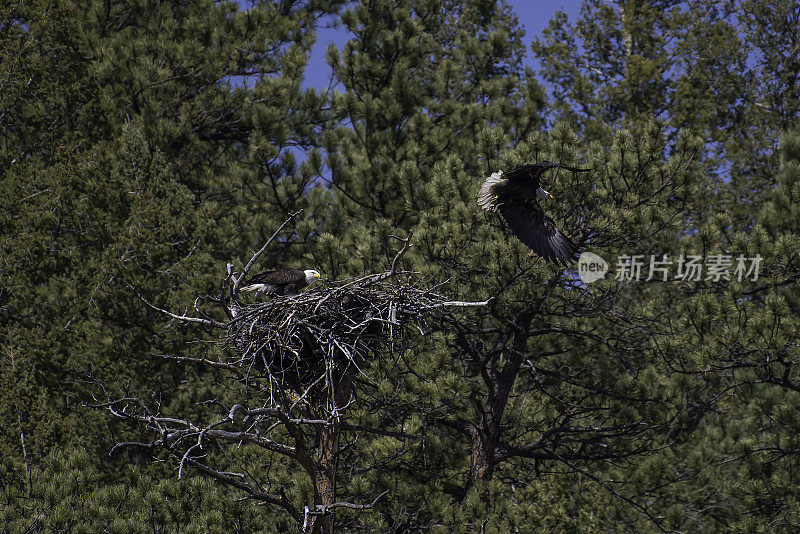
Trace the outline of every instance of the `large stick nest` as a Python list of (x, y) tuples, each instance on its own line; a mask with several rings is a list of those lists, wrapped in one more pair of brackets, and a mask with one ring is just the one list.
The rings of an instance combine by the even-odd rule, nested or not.
[(409, 283), (389, 283), (389, 279), (394, 277), (390, 272), (354, 280), (339, 286), (330, 286), (306, 291), (297, 295), (274, 297), (268, 301), (249, 304), (239, 303), (231, 307), (236, 317), (229, 323), (227, 340), (233, 347), (237, 361), (280, 381), (292, 383), (296, 386), (304, 386), (321, 375), (354, 367), (358, 369), (374, 354), (385, 348), (410, 327), (424, 332), (426, 312), (438, 308), (468, 304), (451, 302), (433, 291), (420, 289)]
[(227, 368), (247, 369), (246, 378), (268, 378), (270, 392), (276, 385), (280, 391), (287, 387), (296, 393), (307, 392), (322, 381), (323, 389), (330, 389), (348, 372), (359, 370), (368, 359), (394, 343), (395, 339), (409, 329), (414, 328), (424, 334), (426, 317), (434, 310), (445, 312), (452, 308), (484, 306), (490, 301), (478, 302), (452, 301), (437, 293), (434, 288), (423, 289), (411, 281), (414, 273), (398, 269), (399, 261), (411, 246), (412, 231), (405, 239), (396, 238), (404, 244), (394, 257), (389, 271), (312, 289), (296, 295), (271, 297), (264, 301), (251, 303), (239, 300), (239, 287), (256, 261), (297, 213), (291, 215), (251, 259), (241, 273), (232, 273), (232, 264), (228, 263), (228, 275), (222, 285), (220, 297), (206, 299), (221, 304), (229, 321), (222, 322), (207, 315), (200, 317), (176, 314), (156, 306), (140, 296), (148, 306), (183, 323), (201, 324), (226, 331), (222, 343), (234, 349), (233, 361), (212, 363)]

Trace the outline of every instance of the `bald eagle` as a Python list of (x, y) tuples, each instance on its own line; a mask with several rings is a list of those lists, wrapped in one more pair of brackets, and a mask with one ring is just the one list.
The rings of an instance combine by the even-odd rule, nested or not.
[(574, 168), (557, 163), (543, 161), (531, 164), (521, 165), (506, 173), (499, 171), (488, 177), (481, 187), (477, 201), (482, 208), (491, 212), (499, 210), (513, 233), (534, 252), (546, 260), (567, 265), (577, 260), (578, 248), (573, 241), (558, 230), (553, 220), (547, 216), (539, 205), (538, 200), (555, 198), (540, 186), (540, 177), (547, 169), (558, 168), (576, 172), (583, 172), (591, 170)]
[(255, 292), (259, 294), (276, 295), (292, 295), (296, 294), (302, 289), (321, 277), (318, 271), (311, 269), (302, 271), (295, 269), (277, 269), (279, 270), (268, 271), (257, 274), (250, 278), (246, 284), (241, 289), (242, 292)]

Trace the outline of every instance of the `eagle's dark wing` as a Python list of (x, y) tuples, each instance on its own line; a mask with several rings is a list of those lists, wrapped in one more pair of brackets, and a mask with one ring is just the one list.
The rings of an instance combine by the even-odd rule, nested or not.
[(578, 259), (578, 247), (566, 236), (557, 229), (553, 220), (547, 216), (535, 201), (509, 202), (500, 205), (499, 210), (513, 232), (520, 240), (534, 252), (546, 260), (561, 263), (567, 266)]
[(592, 169), (582, 169), (568, 166), (558, 163), (545, 161), (521, 165), (502, 175), (511, 183), (524, 179), (533, 190), (537, 189), (540, 185), (540, 176), (547, 170), (553, 168), (558, 168), (568, 170), (574, 172), (586, 172)]
[(306, 280), (304, 272), (296, 269), (278, 269), (280, 270), (268, 271), (259, 273), (251, 277), (241, 289), (243, 291), (254, 291), (263, 292), (272, 295), (285, 295), (297, 293), (300, 289), (306, 285)]
[(279, 286), (290, 284), (296, 284), (305, 280), (304, 272), (296, 269), (278, 269), (280, 270), (269, 271), (257, 274), (251, 278), (250, 283), (262, 283)]

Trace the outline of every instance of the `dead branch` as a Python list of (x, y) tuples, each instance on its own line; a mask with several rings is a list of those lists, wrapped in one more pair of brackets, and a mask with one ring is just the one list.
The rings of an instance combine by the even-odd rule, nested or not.
[(454, 307), (480, 307), (488, 305), (491, 302), (492, 298), (482, 301), (475, 302), (469, 301), (447, 301), (439, 303), (434, 304), (423, 309), (429, 310), (432, 309)]
[(302, 514), (297, 509), (284, 495), (267, 493), (258, 490), (245, 480), (243, 474), (236, 474), (228, 473), (211, 468), (204, 464), (190, 457), (188, 461), (194, 468), (213, 479), (223, 483), (237, 488), (243, 491), (252, 499), (271, 504), (277, 505), (287, 511), (294, 520), (299, 522), (302, 518)]
[(152, 304), (131, 285), (127, 286), (148, 306), (153, 309), (172, 318), (183, 322), (203, 324), (220, 328), (225, 328), (227, 324), (206, 318), (200, 318), (176, 314)]
[(235, 371), (241, 371), (241, 367), (235, 363), (229, 363), (198, 357), (189, 357), (155, 354), (154, 357), (187, 363), (193, 363), (202, 364), (214, 367)]
[(289, 215), (289, 216), (273, 234), (262, 247), (255, 253), (253, 255), (239, 276), (234, 278), (232, 290), (232, 294), (235, 299), (238, 294), (238, 289), (241, 282), (243, 280), (257, 260), (266, 250), (272, 243), (287, 224), (293, 220), (298, 215), (304, 211), (302, 209)]
[(312, 510), (308, 507), (306, 507), (304, 512), (306, 516), (319, 515), (324, 515), (330, 513), (337, 508), (345, 508), (357, 510), (365, 510), (373, 508), (381, 498), (388, 494), (389, 490), (386, 490), (378, 495), (372, 502), (365, 504), (358, 504), (347, 502), (337, 502), (327, 505), (317, 505), (316, 510)]

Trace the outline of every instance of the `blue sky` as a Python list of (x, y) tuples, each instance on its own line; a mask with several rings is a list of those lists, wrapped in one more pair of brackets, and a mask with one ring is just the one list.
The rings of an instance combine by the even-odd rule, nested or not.
[[(568, 15), (570, 20), (575, 20), (578, 16), (581, 0), (508, 0), (517, 14), (520, 24), (526, 28), (525, 42), (528, 55), (527, 59), (528, 65), (536, 67), (530, 56), (530, 43), (537, 36), (541, 35), (542, 31), (557, 10), (564, 10)], [(323, 29), (319, 29), (317, 42), (314, 47), (306, 69), (304, 84), (308, 87), (314, 87), (323, 88), (327, 87), (330, 77), (330, 69), (325, 62), (324, 56), (328, 43), (333, 42), (340, 50), (348, 39), (348, 31), (340, 29)]]

